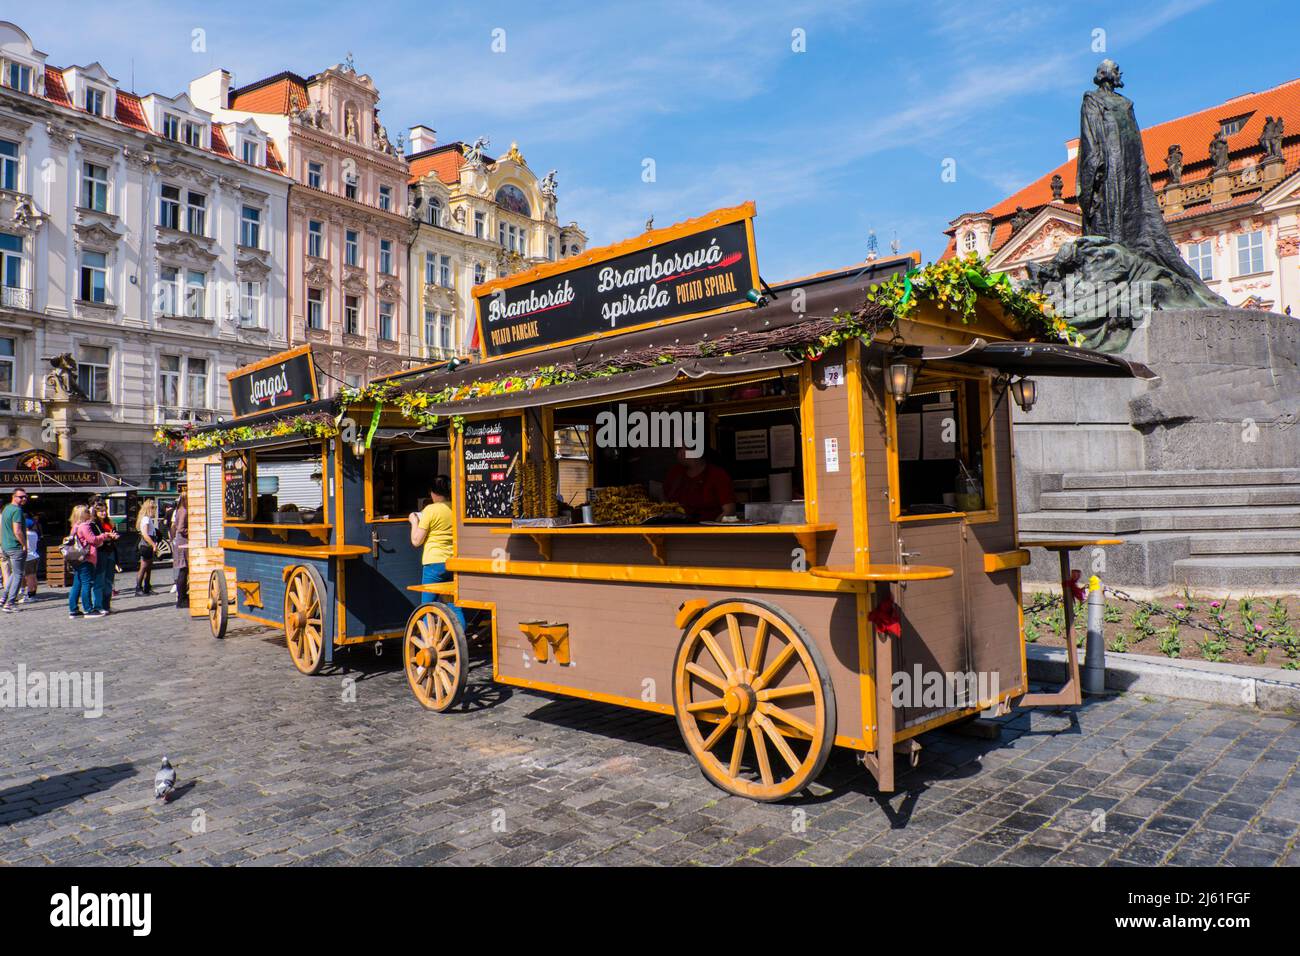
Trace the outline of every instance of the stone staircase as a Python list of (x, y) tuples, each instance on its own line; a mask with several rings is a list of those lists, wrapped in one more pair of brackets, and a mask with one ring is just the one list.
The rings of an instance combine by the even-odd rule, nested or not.
[[(1039, 477), (1039, 510), (1019, 515), (1022, 541), (1052, 537), (1113, 536), (1125, 539), (1125, 545), (1105, 548), (1105, 580), (1118, 586), (1161, 590), (1173, 586), (1214, 595), (1300, 593), (1300, 468), (1259, 468), (1249, 469), (1075, 473)], [(1025, 575), (1025, 581), (1050, 582), (1060, 577), (1053, 557), (1035, 549), (1033, 562)], [(1076, 566), (1088, 566), (1076, 558)]]

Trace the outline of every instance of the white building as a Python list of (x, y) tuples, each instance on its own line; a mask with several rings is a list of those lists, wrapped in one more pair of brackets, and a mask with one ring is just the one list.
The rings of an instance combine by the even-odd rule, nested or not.
[[(130, 94), (98, 63), (61, 69), (50, 65), (24, 32), (12, 23), (0, 22), (0, 281), (0, 447), (41, 446), (75, 456), (134, 481), (146, 481), (163, 458), (151, 439), (157, 425), (187, 420), (208, 421), (229, 407), (225, 375), (234, 368), (286, 348), (286, 219), (289, 182), (275, 148), (254, 121), (217, 123), (185, 95)], [(70, 354), (80, 395), (62, 403), (50, 359)]]

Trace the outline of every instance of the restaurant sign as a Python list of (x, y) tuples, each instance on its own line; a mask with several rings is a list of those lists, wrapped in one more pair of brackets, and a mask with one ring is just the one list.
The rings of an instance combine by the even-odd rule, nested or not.
[(274, 410), (279, 410), (313, 401), (318, 395), (315, 367), (309, 346), (303, 346), (231, 372), (228, 378), (235, 417), (241, 417)]
[(478, 321), (477, 339), (485, 361), (751, 306), (748, 293), (759, 285), (753, 238), (754, 205), (749, 203), (660, 230), (653, 230), (637, 238), (475, 287)]

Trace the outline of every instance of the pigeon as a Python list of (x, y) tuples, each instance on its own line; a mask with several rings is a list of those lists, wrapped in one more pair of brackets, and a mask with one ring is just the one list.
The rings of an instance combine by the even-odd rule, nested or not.
[(177, 775), (168, 758), (164, 755), (160, 768), (156, 773), (154, 783), (155, 797), (166, 802), (170, 800), (175, 790)]

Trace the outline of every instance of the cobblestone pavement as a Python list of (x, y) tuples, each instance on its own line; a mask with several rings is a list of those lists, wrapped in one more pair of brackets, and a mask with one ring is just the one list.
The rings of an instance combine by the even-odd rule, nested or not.
[[(901, 777), (902, 791), (884, 799), (851, 753), (835, 751), (814, 795), (787, 805), (763, 805), (724, 795), (703, 780), (670, 718), (494, 686), (485, 660), (474, 668), (467, 712), (441, 716), (421, 710), (408, 691), (393, 645), (378, 659), (369, 648), (315, 679), (293, 671), (279, 632), (235, 620), (224, 643), (209, 638), (205, 622), (185, 619), (162, 598), (122, 599), (109, 619), (71, 621), (55, 598), (0, 619), (0, 672), (103, 671), (104, 716), (87, 720), (79, 711), (20, 708), (0, 712), (0, 863), (19, 864), (476, 864), (1046, 864), (1051, 865), (1300, 864), (1300, 719), (1132, 695), (1093, 702), (1077, 712), (1022, 712), (1004, 720), (1000, 741), (983, 741), (941, 732), (926, 735), (921, 767)], [(164, 752), (178, 768), (182, 791), (168, 806), (152, 800), (152, 776)]]

